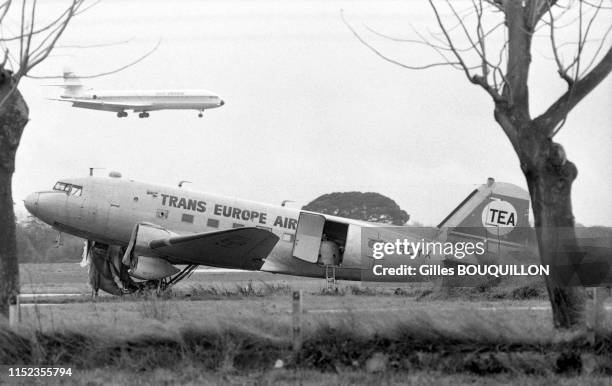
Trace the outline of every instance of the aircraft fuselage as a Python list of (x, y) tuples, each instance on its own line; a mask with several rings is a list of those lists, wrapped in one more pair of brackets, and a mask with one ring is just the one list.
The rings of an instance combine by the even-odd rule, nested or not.
[[(85, 177), (65, 179), (60, 182), (71, 186), (77, 193), (55, 189), (31, 194), (25, 201), (26, 207), (32, 214), (60, 231), (100, 243), (125, 247), (129, 243), (131, 234), (136, 224), (144, 222), (154, 224), (182, 235), (242, 227), (255, 227), (267, 230), (278, 236), (279, 240), (260, 270), (317, 277), (325, 276), (324, 267), (293, 258), (292, 253), (300, 210), (250, 201), (127, 180), (123, 178)], [(327, 220), (343, 228), (345, 251), (341, 269), (338, 273), (339, 278), (358, 280), (362, 266), (360, 248), (360, 225), (378, 225), (326, 215)], [(233, 266), (221, 266), (229, 269)]]
[[(132, 109), (135, 111), (150, 111), (166, 109), (185, 109), (202, 110), (216, 108), (224, 105), (225, 102), (217, 95), (209, 91), (203, 90), (175, 90), (121, 91), (102, 90), (98, 91), (92, 91), (79, 95), (63, 95), (62, 99), (75, 102), (94, 102), (98, 104), (99, 109), (107, 110), (121, 110), (116, 106), (126, 106), (126, 109)], [(98, 109), (95, 104), (90, 104), (85, 108)]]
[[(140, 182), (122, 178), (117, 174), (111, 173), (110, 177), (91, 177), (63, 179), (54, 186), (53, 190), (34, 193), (26, 198), (25, 206), (33, 215), (61, 231), (103, 244), (127, 247), (131, 242), (137, 225), (145, 223), (178, 235), (213, 233), (235, 228), (248, 227), (263, 229), (276, 235), (279, 239), (258, 269), (264, 271), (314, 277), (325, 277), (327, 266), (334, 266), (336, 279), (371, 280), (376, 267), (383, 263), (388, 266), (439, 264), (451, 254), (465, 263), (476, 263), (474, 254), (494, 252), (499, 254), (502, 248), (519, 249), (525, 246), (529, 205), (528, 194), (513, 184), (491, 183), (482, 186), (473, 192), (443, 221), (444, 227), (432, 228), (406, 228), (355, 220), (223, 196)], [(244, 263), (207, 256), (207, 249), (196, 250), (189, 262), (226, 268), (241, 268)], [(441, 248), (417, 253), (416, 243), (429, 244), (431, 240), (439, 244), (458, 243), (462, 248), (471, 243), (476, 249), (461, 255)], [(411, 249), (405, 245), (402, 252), (375, 257), (373, 246), (398, 242), (415, 242)], [(164, 257), (170, 264), (187, 264), (169, 255)], [(402, 281), (422, 281), (423, 276), (411, 276)]]

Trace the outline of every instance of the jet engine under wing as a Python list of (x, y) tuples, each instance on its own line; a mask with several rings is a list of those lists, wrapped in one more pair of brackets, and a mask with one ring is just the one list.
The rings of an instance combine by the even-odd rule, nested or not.
[(212, 232), (182, 236), (174, 236), (166, 238), (153, 240), (149, 243), (149, 247), (159, 254), (168, 256), (168, 260), (175, 264), (190, 264), (207, 265), (240, 269), (257, 270), (261, 268), (265, 259), (279, 240), (278, 236), (266, 230), (252, 227), (241, 228)]
[(51, 99), (54, 100), (68, 102), (72, 102), (73, 107), (83, 108), (106, 111), (110, 111), (117, 112), (126, 110), (143, 111), (148, 111), (153, 109), (153, 106), (149, 104), (136, 104), (132, 103), (128, 104), (114, 103), (110, 103), (105, 101), (87, 100), (65, 99)]

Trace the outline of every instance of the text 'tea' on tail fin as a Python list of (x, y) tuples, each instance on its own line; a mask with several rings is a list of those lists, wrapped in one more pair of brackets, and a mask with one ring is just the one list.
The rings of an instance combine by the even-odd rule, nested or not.
[(521, 249), (527, 246), (532, 238), (532, 230), (529, 224), (529, 214), (530, 204), (529, 195), (527, 191), (513, 184), (501, 182), (496, 182), (493, 178), (489, 178), (486, 184), (481, 185), (466, 197), (437, 227), (447, 234), (446, 236), (449, 241), (485, 241), (487, 245), (487, 251), (498, 252), (504, 248)]

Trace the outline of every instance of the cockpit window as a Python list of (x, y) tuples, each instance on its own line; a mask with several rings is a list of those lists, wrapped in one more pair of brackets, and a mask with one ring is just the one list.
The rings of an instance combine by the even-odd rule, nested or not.
[(57, 182), (53, 188), (53, 190), (65, 191), (68, 184), (60, 182)]
[(75, 185), (67, 183), (62, 182), (58, 182), (54, 185), (53, 190), (54, 190), (66, 192), (66, 194), (74, 196), (81, 196), (82, 192), (82, 186)]

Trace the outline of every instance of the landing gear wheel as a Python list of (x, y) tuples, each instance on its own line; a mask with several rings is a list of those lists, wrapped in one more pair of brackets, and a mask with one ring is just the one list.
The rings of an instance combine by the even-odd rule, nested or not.
[(149, 117), (149, 113), (145, 112), (142, 112), (138, 114), (139, 118), (145, 118)]
[(203, 112), (200, 112), (198, 115), (199, 118), (202, 118), (203, 116)]
[(127, 117), (128, 114), (126, 113), (128, 112), (122, 111), (118, 112), (117, 113), (117, 117), (121, 118), (123, 117)]

